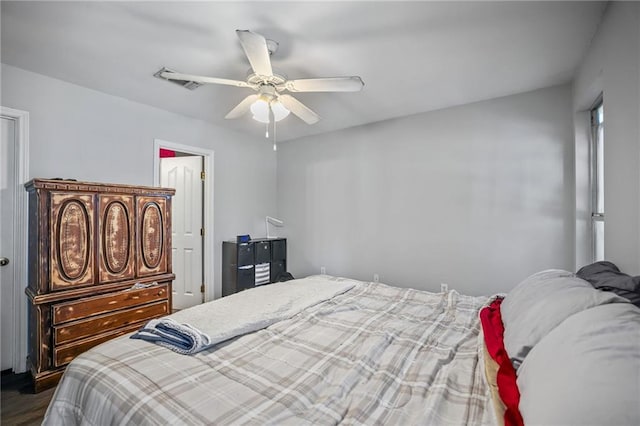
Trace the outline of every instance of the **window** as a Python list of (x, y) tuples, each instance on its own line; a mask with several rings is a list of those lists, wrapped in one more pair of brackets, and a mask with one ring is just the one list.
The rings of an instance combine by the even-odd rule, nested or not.
[(602, 98), (595, 105), (591, 111), (591, 174), (591, 198), (592, 246), (592, 251), (593, 261), (597, 261), (604, 260), (604, 230), (605, 224), (604, 201), (604, 150), (603, 146), (604, 142), (604, 111)]

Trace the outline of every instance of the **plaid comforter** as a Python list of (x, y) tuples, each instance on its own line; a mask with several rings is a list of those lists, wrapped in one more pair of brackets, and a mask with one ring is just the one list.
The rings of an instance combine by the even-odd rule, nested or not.
[(464, 296), (454, 292), (438, 294), (371, 283), (360, 283), (352, 289), (261, 330), (235, 338), (193, 356), (181, 355), (151, 343), (123, 338), (108, 342), (76, 358), (68, 367), (45, 417), (45, 424), (91, 424), (95, 425), (118, 424), (278, 424), (382, 424), (397, 425), (494, 424), (495, 420), (479, 354), (478, 341), (479, 327), (478, 312), (488, 298)]

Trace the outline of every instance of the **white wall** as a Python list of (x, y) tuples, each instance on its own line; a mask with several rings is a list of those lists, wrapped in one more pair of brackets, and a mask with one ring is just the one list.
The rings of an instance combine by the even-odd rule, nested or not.
[(369, 280), (378, 272), (381, 281), (391, 284), (439, 291), (439, 283), (444, 282), (466, 294), (485, 294), (509, 290), (530, 273), (552, 267), (574, 269), (574, 204), (573, 135), (571, 109), (571, 88), (567, 85), (388, 121), (280, 144), (278, 155), (278, 214), (285, 222), (285, 233), (289, 238), (289, 269), (295, 277), (320, 272), (320, 266), (326, 266), (327, 273)]
[[(611, 2), (608, 7), (601, 24), (589, 50), (577, 72), (574, 82), (573, 101), (576, 128), (584, 127), (584, 120), (588, 117), (582, 112), (588, 110), (599, 94), (603, 93), (605, 130), (604, 135), (605, 221), (605, 257), (619, 266), (622, 271), (635, 275), (640, 274), (640, 2)], [(588, 181), (589, 175), (584, 160), (588, 161), (588, 135), (576, 131), (576, 174), (577, 247), (589, 247), (590, 242)], [(577, 266), (591, 261), (590, 254), (577, 251)]]
[(222, 129), (211, 124), (140, 104), (3, 64), (2, 69), (2, 96), (0, 103), (4, 106), (27, 111), (30, 115), (30, 177), (61, 177), (81, 180), (151, 186), (153, 181), (154, 138), (215, 150), (214, 178), (215, 296), (221, 295), (221, 240), (233, 239), (239, 234), (264, 235), (264, 217), (276, 212), (276, 157), (270, 144), (261, 139), (256, 140), (238, 133)]

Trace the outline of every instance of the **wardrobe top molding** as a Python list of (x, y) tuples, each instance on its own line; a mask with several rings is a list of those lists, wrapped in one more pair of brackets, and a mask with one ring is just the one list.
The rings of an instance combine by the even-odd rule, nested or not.
[(36, 189), (55, 190), (83, 192), (93, 192), (127, 194), (140, 194), (147, 195), (151, 194), (160, 195), (169, 195), (173, 196), (175, 193), (175, 189), (169, 188), (137, 186), (121, 184), (100, 183), (96, 182), (83, 182), (71, 180), (48, 179), (36, 178), (26, 183), (24, 187), (28, 190)]

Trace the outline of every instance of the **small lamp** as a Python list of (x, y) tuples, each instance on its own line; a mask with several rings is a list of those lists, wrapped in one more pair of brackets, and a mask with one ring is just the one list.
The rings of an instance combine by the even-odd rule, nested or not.
[[(283, 221), (269, 216), (266, 216), (265, 220), (266, 232), (266, 237), (270, 239), (269, 230), (269, 224), (271, 224), (278, 227), (282, 227), (285, 223)], [(276, 237), (274, 236), (273, 236), (271, 237)]]

